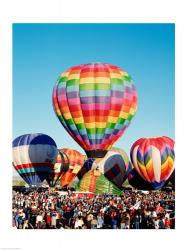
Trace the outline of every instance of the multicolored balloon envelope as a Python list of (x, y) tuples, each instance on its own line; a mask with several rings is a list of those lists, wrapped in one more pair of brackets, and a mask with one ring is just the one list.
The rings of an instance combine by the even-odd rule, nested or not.
[(110, 149), (104, 158), (99, 158), (94, 161), (93, 164), (92, 168), (99, 169), (102, 174), (110, 181), (116, 185), (120, 188), (127, 177), (129, 172), (131, 169), (132, 168), (127, 155), (124, 151), (118, 148)]
[(58, 154), (55, 160), (55, 163), (50, 173), (47, 178), (47, 181), (50, 186), (54, 187), (58, 181), (61, 177), (62, 176), (63, 176), (68, 169), (69, 168), (68, 163), (68, 159), (64, 152), (59, 150), (58, 153)]
[(28, 134), (17, 137), (13, 142), (13, 165), (21, 177), (30, 185), (38, 185), (46, 179), (50, 173), (54, 165), (54, 160), (58, 153), (56, 143), (52, 138), (47, 135), (39, 133), (34, 134)]
[(148, 138), (142, 138), (136, 141), (133, 145), (131, 149), (131, 160), (134, 167), (139, 175), (155, 189), (158, 189), (162, 187), (171, 175), (174, 170), (174, 142), (171, 138), (164, 136), (160, 137)]
[(72, 149), (64, 148), (60, 150), (67, 156), (67, 163), (65, 160), (65, 164), (69, 166), (67, 171), (65, 172), (61, 178), (61, 183), (62, 187), (67, 186), (71, 183), (71, 182), (76, 176), (82, 167), (84, 163), (85, 156), (81, 154), (81, 153), (76, 150)]
[(123, 192), (120, 189), (111, 182), (102, 174), (101, 174), (99, 170), (91, 170), (87, 172), (80, 181), (79, 185), (78, 186), (78, 190), (82, 192), (92, 192), (96, 194), (112, 194), (119, 195)]
[(89, 158), (94, 158), (103, 157), (124, 132), (127, 128), (136, 112), (137, 106), (137, 93), (134, 84), (130, 75), (117, 66), (105, 63), (91, 63), (89, 64), (84, 64), (73, 67), (61, 74), (58, 79), (53, 91), (53, 105), (57, 116), (63, 126), (74, 139), (86, 152)]

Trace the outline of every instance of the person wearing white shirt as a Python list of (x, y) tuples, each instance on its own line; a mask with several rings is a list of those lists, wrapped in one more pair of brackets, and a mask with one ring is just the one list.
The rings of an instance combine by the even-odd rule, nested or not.
[(154, 225), (155, 229), (159, 229), (159, 219), (158, 218), (154, 218)]
[(39, 214), (38, 216), (37, 214), (36, 221), (37, 225), (38, 223), (43, 221), (43, 218), (41, 214)]

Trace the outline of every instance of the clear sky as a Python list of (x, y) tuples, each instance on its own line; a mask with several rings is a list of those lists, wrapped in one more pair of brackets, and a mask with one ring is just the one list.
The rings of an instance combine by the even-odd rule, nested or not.
[(58, 148), (65, 147), (73, 148), (78, 150), (84, 152), (80, 147), (68, 134), (62, 126), (54, 113), (52, 103), (52, 91), (59, 74), (68, 68), (79, 64), (93, 62), (101, 62), (110, 63), (118, 66), (125, 70), (132, 76), (138, 92), (138, 110), (129, 127), (121, 138), (116, 142), (115, 146), (121, 147), (129, 154), (130, 148), (134, 141), (141, 137), (166, 135), (174, 139), (175, 133), (175, 111), (174, 54), (175, 45), (174, 36), (175, 28), (174, 24), (13, 24), (13, 137), (28, 133), (34, 133), (41, 132), (49, 135), (56, 141)]

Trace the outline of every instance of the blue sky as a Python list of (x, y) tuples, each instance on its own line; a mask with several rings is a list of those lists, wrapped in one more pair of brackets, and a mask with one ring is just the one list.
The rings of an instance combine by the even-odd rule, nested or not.
[(129, 127), (121, 138), (116, 142), (115, 146), (121, 147), (129, 154), (130, 148), (134, 141), (141, 137), (166, 135), (174, 139), (175, 133), (175, 96), (174, 69), (175, 65), (174, 58), (175, 48), (174, 33), (175, 28), (174, 24), (13, 24), (13, 138), (23, 134), (41, 132), (49, 135), (56, 141), (58, 148), (65, 147), (69, 147), (84, 152), (80, 147), (67, 133), (58, 120), (53, 110), (52, 103), (52, 90), (60, 73), (72, 66), (83, 63), (96, 62), (101, 62), (110, 63), (118, 66), (125, 70), (133, 77), (138, 93), (138, 110)]

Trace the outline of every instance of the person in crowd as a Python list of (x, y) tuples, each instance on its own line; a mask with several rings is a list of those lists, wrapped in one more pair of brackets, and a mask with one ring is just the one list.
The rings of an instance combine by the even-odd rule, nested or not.
[(165, 217), (165, 219), (164, 223), (165, 229), (170, 229), (170, 221), (168, 217)]
[(97, 219), (97, 228), (99, 229), (103, 228), (104, 220), (103, 221), (103, 216), (100, 214), (98, 214)]
[[(56, 211), (53, 210), (51, 216), (51, 228), (54, 228), (55, 230), (56, 226), (57, 220), (57, 215)], [(54, 207), (53, 205), (52, 207)]]
[(160, 216), (159, 223), (159, 229), (165, 229), (165, 224), (164, 217), (162, 216)]
[(96, 229), (97, 227), (97, 221), (95, 216), (93, 216), (93, 218), (91, 222), (91, 229)]
[(41, 226), (43, 219), (42, 213), (40, 212), (36, 217), (36, 225), (38, 229), (42, 227)]
[(155, 229), (159, 229), (159, 218), (157, 217), (155, 218), (154, 219), (154, 227)]

